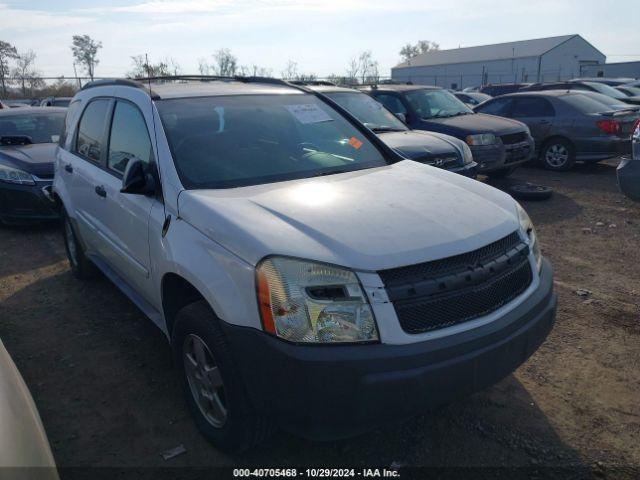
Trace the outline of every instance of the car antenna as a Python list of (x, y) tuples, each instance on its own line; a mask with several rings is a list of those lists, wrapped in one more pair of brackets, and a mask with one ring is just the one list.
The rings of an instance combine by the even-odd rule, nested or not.
[[(155, 120), (155, 115), (153, 109), (153, 99), (151, 85), (151, 81), (152, 75), (147, 53), (145, 53), (145, 65), (147, 73), (147, 81), (149, 90), (150, 108), (151, 106), (150, 112), (152, 119), (156, 149), (158, 152), (157, 132)], [(162, 202), (165, 221), (164, 219), (161, 235), (164, 238), (169, 228), (171, 221), (171, 215), (167, 215), (166, 210), (166, 202)], [(156, 158), (156, 170), (160, 186), (162, 185), (159, 164)], [(161, 187), (160, 190), (162, 192)]]

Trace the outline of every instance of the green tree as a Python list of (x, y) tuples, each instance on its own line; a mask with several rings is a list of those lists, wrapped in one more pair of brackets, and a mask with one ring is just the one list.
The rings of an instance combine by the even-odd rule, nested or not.
[(95, 68), (98, 63), (97, 56), (98, 50), (102, 47), (102, 43), (94, 41), (89, 35), (74, 35), (71, 48), (73, 53), (74, 59), (76, 63), (84, 68), (88, 76), (93, 80), (94, 76)]
[(436, 51), (440, 49), (439, 44), (428, 40), (421, 40), (414, 45), (409, 43), (402, 47), (400, 54), (402, 61), (407, 62), (412, 58), (418, 55), (432, 51)]
[(10, 72), (9, 60), (17, 58), (18, 54), (16, 48), (8, 42), (2, 41), (0, 39), (0, 83), (2, 90), (3, 97), (7, 95), (6, 82), (9, 78)]

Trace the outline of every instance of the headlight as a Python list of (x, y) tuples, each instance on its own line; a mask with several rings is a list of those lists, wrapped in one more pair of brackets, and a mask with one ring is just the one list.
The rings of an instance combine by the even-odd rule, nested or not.
[(520, 204), (516, 202), (519, 219), (521, 227), (528, 241), (530, 249), (533, 252), (538, 270), (539, 272), (541, 268), (542, 255), (534, 226), (529, 216)]
[(0, 181), (16, 184), (30, 185), (34, 185), (36, 184), (32, 176), (28, 173), (18, 169), (5, 165), (0, 165)]
[(473, 163), (474, 162), (473, 157), (471, 150), (466, 144), (462, 144), (462, 153), (463, 161), (464, 165), (468, 165)]
[(355, 274), (349, 270), (329, 265), (283, 257), (269, 257), (261, 262), (257, 268), (258, 301), (264, 329), (268, 332), (291, 342), (326, 343), (345, 343), (377, 341), (379, 337), (373, 313), (365, 294)]
[(491, 145), (496, 143), (496, 137), (494, 134), (486, 133), (482, 134), (470, 135), (466, 137), (466, 141), (467, 145), (474, 146), (487, 145)]

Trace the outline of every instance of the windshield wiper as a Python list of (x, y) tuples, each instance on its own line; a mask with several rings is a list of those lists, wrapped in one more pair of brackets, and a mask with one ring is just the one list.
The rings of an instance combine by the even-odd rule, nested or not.
[(407, 129), (398, 128), (387, 126), (378, 126), (374, 127), (371, 127), (371, 130), (376, 133), (391, 132), (401, 132), (406, 130)]
[(336, 174), (345, 173), (352, 170), (346, 169), (333, 169), (333, 170), (318, 172), (314, 174), (310, 175), (313, 177), (332, 175)]

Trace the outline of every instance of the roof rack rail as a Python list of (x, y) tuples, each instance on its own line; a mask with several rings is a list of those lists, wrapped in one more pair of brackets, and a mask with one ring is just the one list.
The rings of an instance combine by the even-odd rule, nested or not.
[(104, 86), (127, 86), (141, 89), (145, 90), (149, 93), (151, 97), (155, 99), (159, 98), (148, 86), (143, 84), (137, 78), (136, 80), (124, 78), (117, 78), (113, 79), (106, 79), (94, 80), (89, 82), (82, 86), (81, 91), (92, 88)]
[(138, 82), (183, 80), (188, 81), (236, 81), (248, 83), (252, 82), (259, 83), (265, 83), (283, 85), (290, 85), (287, 81), (271, 77), (251, 76), (242, 76), (238, 75), (232, 76), (202, 75), (170, 75), (166, 76), (157, 76), (136, 78)]
[(292, 80), (288, 83), (299, 86), (339, 86), (335, 83), (330, 81), (322, 80), (311, 80), (307, 81), (303, 80)]

